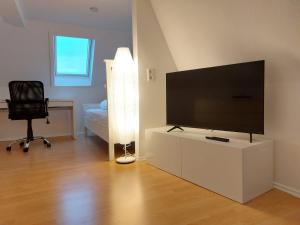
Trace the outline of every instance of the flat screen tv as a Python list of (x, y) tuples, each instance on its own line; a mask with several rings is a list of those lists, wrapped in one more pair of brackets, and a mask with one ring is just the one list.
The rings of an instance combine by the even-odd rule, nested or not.
[(262, 134), (264, 133), (264, 60), (221, 66), (191, 70), (168, 73), (166, 79), (167, 120), (167, 125), (208, 129), (217, 130)]

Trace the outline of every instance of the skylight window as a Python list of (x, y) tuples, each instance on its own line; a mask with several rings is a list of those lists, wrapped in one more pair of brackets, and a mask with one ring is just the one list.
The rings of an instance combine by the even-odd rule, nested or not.
[(54, 51), (53, 58), (54, 86), (91, 86), (93, 67), (93, 62), (95, 41), (93, 39), (78, 37), (63, 36), (55, 35), (53, 39), (53, 45)]

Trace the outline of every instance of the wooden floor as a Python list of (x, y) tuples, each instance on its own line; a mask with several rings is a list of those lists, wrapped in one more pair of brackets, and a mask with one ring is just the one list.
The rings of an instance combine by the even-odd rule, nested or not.
[(26, 155), (16, 146), (9, 154), (4, 149), (4, 143), (0, 144), (0, 225), (97, 225), (101, 224), (111, 225), (229, 225), (300, 225), (300, 200), (277, 190), (271, 191), (247, 204), (243, 205), (237, 203), (154, 168), (143, 162), (127, 165), (121, 165), (107, 161), (107, 145), (96, 138), (81, 138), (75, 142), (69, 138), (52, 139), (53, 147), (50, 151), (37, 142)]

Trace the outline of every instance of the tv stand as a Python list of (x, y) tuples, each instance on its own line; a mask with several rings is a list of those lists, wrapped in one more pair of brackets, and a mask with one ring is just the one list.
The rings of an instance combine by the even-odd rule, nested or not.
[(239, 202), (244, 203), (272, 189), (273, 185), (273, 142), (270, 140), (258, 140), (253, 143), (249, 143), (249, 139), (240, 139), (232, 137), (229, 142), (213, 141), (205, 139), (209, 133), (201, 130), (186, 127), (184, 132), (166, 132), (167, 127), (155, 128), (147, 129), (145, 134), (146, 148), (146, 161), (150, 164), (169, 173), (198, 185), (219, 194)]
[(174, 129), (178, 129), (182, 131), (184, 131), (184, 129), (179, 126), (174, 126), (167, 131), (168, 132), (170, 132), (174, 130)]

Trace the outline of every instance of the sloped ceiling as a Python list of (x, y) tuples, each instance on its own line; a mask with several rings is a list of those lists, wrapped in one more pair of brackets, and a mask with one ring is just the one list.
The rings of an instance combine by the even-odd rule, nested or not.
[[(11, 24), (18, 24), (17, 19), (25, 18), (25, 20), (38, 20), (57, 23), (63, 23), (95, 28), (127, 31), (131, 30), (131, 14), (132, 0), (0, 0), (0, 15), (11, 20)], [(90, 7), (98, 7), (98, 12), (91, 12)]]
[(0, 17), (6, 22), (12, 25), (22, 27), (24, 26), (24, 19), (22, 11), (20, 2), (17, 0), (1, 0), (0, 3)]
[[(84, 26), (98, 28), (104, 28), (122, 30), (128, 31), (127, 30), (131, 29), (131, 0), (20, 0), (23, 4), (24, 8), (23, 8), (25, 17), (29, 19), (47, 21), (61, 23), (67, 23)], [(98, 7), (98, 12), (94, 13), (89, 10), (90, 7)]]
[[(224, 1), (214, 0), (151, 0), (155, 12), (169, 47), (179, 70), (234, 63), (241, 61), (256, 59), (265, 58), (266, 52), (274, 51), (275, 48), (281, 48), (285, 45), (290, 46), (299, 46), (300, 41), (299, 37), (300, 29), (300, 0), (274, 0), (270, 1), (252, 0), (228, 0)], [(287, 51), (291, 48), (287, 46)]]

